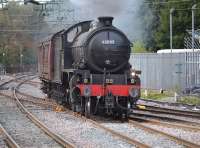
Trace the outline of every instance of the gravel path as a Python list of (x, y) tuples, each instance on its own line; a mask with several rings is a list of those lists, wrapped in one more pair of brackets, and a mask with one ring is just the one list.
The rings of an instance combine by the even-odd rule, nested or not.
[(197, 144), (200, 144), (200, 132), (195, 131), (191, 132), (193, 131), (188, 131), (183, 129), (179, 129), (167, 127), (156, 125), (149, 124), (145, 123), (144, 125), (148, 126), (149, 127), (153, 128), (157, 130), (163, 131), (170, 134), (180, 138), (184, 139), (188, 141), (190, 141)]
[(55, 112), (48, 110), (43, 109), (39, 110), (32, 110), (28, 109), (33, 113), (53, 131), (59, 134), (63, 137), (67, 139), (70, 139), (77, 144), (80, 148), (84, 147), (108, 148), (106, 147), (113, 148), (119, 147), (123, 148), (127, 148), (134, 147), (134, 146), (128, 144), (120, 139), (116, 137), (114, 137), (110, 134), (101, 129), (97, 128), (90, 123), (86, 121), (84, 121), (73, 116), (66, 112), (60, 113), (62, 112)]
[(175, 148), (181, 148), (185, 146), (183, 146), (178, 144), (173, 141), (162, 136), (150, 133), (138, 128), (131, 125), (127, 123), (103, 123), (101, 124), (112, 129), (123, 134), (125, 134), (129, 136), (130, 137), (134, 138), (139, 141), (149, 145), (152, 147), (161, 148), (166, 148), (174, 146), (172, 147)]
[(8, 98), (7, 98), (0, 96), (0, 122), (7, 131), (19, 145), (20, 146), (24, 148), (35, 147), (39, 147), (37, 148), (44, 147), (56, 147), (54, 148), (61, 147), (50, 138), (39, 129), (23, 114), (21, 112), (16, 105), (15, 101)]

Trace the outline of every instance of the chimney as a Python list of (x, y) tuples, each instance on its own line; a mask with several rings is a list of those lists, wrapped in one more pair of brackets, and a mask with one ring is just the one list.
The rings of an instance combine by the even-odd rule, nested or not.
[(109, 16), (105, 16), (107, 17), (98, 17), (98, 19), (101, 25), (104, 26), (112, 26), (112, 22), (114, 18)]

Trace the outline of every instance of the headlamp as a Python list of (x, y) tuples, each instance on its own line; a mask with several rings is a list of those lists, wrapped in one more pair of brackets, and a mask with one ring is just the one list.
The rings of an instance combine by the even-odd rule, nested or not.
[(131, 72), (131, 74), (133, 77), (137, 75), (136, 74), (135, 72)]

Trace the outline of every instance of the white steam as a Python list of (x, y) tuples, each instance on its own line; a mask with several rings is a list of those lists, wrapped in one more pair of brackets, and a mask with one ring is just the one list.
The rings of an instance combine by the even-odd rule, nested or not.
[(143, 0), (70, 0), (76, 12), (76, 19), (82, 20), (89, 19), (94, 19), (100, 16), (111, 16), (115, 17), (114, 22), (114, 24), (127, 34), (130, 39), (130, 40), (134, 40), (141, 39), (141, 37), (143, 30), (143, 26), (141, 23), (141, 19), (144, 19), (138, 14), (142, 4), (143, 4)]
[[(142, 3), (143, 5), (144, 0), (63, 0), (64, 3), (62, 4), (60, 8), (56, 9), (59, 11), (57, 13), (53, 13), (50, 18), (49, 16), (47, 20), (54, 20), (58, 18), (63, 18), (63, 22), (58, 20), (58, 23), (53, 26), (52, 29), (57, 31), (62, 29), (66, 27), (68, 25), (62, 25), (62, 23), (65, 24), (73, 24), (77, 22), (88, 20), (93, 20), (100, 16), (113, 16), (114, 18), (114, 25), (123, 31), (128, 37), (131, 41), (135, 40), (142, 39), (143, 29), (144, 31), (144, 25), (140, 22), (143, 22), (140, 20), (145, 19), (141, 16), (139, 16), (139, 11), (141, 8)], [(70, 11), (67, 10), (74, 10), (74, 12)]]

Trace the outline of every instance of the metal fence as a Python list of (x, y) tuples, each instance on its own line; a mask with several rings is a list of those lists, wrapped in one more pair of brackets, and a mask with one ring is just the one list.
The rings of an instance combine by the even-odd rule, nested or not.
[(6, 74), (5, 73), (5, 69), (3, 65), (1, 63), (0, 66), (0, 75)]
[(131, 55), (130, 62), (133, 68), (142, 71), (141, 78), (142, 88), (153, 89), (183, 89), (187, 87), (189, 87), (200, 84), (200, 53), (195, 52), (197, 53), (169, 53), (159, 54), (155, 53), (133, 54)]
[(37, 72), (37, 65), (35, 64), (31, 64), (25, 65), (27, 64), (19, 65), (21, 64), (18, 64), (14, 65), (6, 65), (4, 69), (6, 73), (12, 73), (27, 72)]

